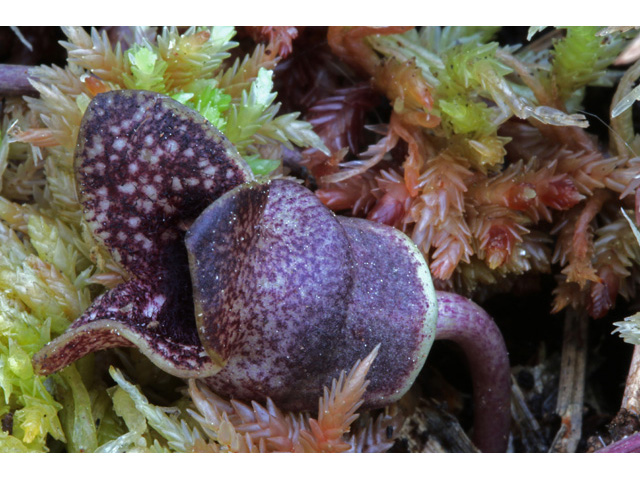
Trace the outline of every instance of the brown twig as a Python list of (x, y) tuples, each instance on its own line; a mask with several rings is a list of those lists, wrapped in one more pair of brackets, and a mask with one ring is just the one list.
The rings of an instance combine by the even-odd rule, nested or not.
[(511, 399), (512, 427), (520, 436), (520, 440), (525, 447), (525, 452), (537, 452), (541, 453), (546, 451), (549, 445), (545, 441), (539, 424), (535, 417), (530, 410), (523, 393), (514, 377), (512, 375), (511, 388)]
[(32, 86), (28, 79), (31, 67), (24, 65), (18, 65), (0, 64), (0, 97), (5, 96), (14, 96), (27, 95), (34, 96), (38, 94), (37, 90)]
[(580, 312), (570, 309), (565, 316), (564, 337), (562, 351), (559, 390), (556, 411), (561, 417), (561, 426), (553, 441), (549, 451), (561, 453), (572, 453), (576, 451), (582, 432), (582, 422), (587, 352), (588, 317), (586, 312)]

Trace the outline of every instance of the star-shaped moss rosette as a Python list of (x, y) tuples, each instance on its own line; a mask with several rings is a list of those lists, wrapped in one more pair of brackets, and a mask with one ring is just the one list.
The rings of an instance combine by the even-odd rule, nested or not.
[(477, 446), (486, 451), (505, 450), (508, 428), (509, 369), (503, 340), (489, 316), (465, 298), (443, 293), (441, 309), (423, 256), (405, 234), (391, 227), (356, 218), (336, 217), (313, 193), (294, 181), (284, 179), (256, 181), (246, 163), (219, 131), (198, 114), (166, 96), (152, 92), (120, 90), (97, 95), (83, 116), (75, 158), (75, 171), (85, 218), (92, 232), (131, 278), (96, 299), (91, 307), (63, 334), (44, 347), (32, 360), (38, 374), (52, 373), (93, 351), (118, 346), (134, 346), (164, 371), (183, 378), (201, 378), (219, 394), (250, 401), (271, 398), (282, 408), (298, 411), (314, 409), (324, 386), (379, 345), (364, 398), (364, 407), (381, 407), (398, 400), (412, 384), (423, 365), (436, 333), (436, 320), (442, 337), (460, 342), (469, 358), (475, 380)]

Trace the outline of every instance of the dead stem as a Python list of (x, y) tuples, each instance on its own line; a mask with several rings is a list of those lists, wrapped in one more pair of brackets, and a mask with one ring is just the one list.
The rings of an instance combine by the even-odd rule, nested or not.
[(405, 419), (402, 427), (398, 433), (397, 438), (406, 442), (408, 452), (415, 453), (479, 453), (478, 449), (471, 441), (460, 424), (457, 418), (449, 412), (444, 404), (439, 403), (433, 399), (421, 398), (413, 408), (413, 412)]
[(526, 452), (536, 452), (541, 453), (547, 451), (547, 445), (542, 434), (540, 426), (535, 417), (530, 410), (523, 393), (514, 377), (512, 375), (511, 384), (511, 401), (512, 429), (519, 433)]
[(640, 346), (636, 345), (634, 348), (633, 354), (626, 382), (621, 408), (626, 410), (636, 415), (640, 415)]
[(565, 315), (564, 337), (562, 351), (558, 398), (556, 408), (556, 413), (561, 416), (561, 426), (553, 441), (549, 451), (561, 453), (575, 453), (582, 434), (582, 422), (587, 351), (588, 317), (585, 311), (578, 312), (570, 308)]
[(29, 70), (31, 67), (23, 65), (16, 65), (0, 64), (0, 96), (16, 96), (25, 95), (34, 96), (38, 93), (35, 88), (31, 85), (28, 79), (29, 75)]

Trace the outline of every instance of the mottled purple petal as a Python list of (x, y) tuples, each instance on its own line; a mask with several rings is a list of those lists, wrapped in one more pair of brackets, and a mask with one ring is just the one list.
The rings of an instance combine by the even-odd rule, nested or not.
[(75, 156), (76, 175), (85, 217), (92, 232), (131, 276), (132, 280), (104, 294), (60, 337), (49, 344), (34, 358), (34, 366), (41, 374), (52, 373), (92, 351), (122, 345), (135, 345), (154, 362), (169, 372), (186, 378), (219, 370), (201, 347), (195, 327), (188, 262), (183, 240), (183, 225), (192, 221), (214, 200), (226, 191), (253, 178), (249, 168), (230, 143), (200, 115), (168, 97), (156, 93), (130, 90), (110, 92), (98, 95), (92, 100), (82, 120)]
[(140, 90), (124, 90), (99, 94), (92, 100), (82, 120), (75, 155), (75, 168), (85, 216), (94, 235), (104, 243), (120, 264), (136, 277), (150, 277), (163, 267), (165, 247), (180, 240), (178, 223), (192, 221), (217, 197), (239, 184), (252, 179), (250, 169), (234, 148), (219, 131), (196, 112), (166, 96)]
[(215, 373), (220, 369), (220, 365), (214, 363), (204, 350), (197, 336), (191, 299), (190, 282), (185, 254), (179, 267), (174, 268), (169, 276), (152, 280), (133, 279), (116, 287), (97, 298), (89, 309), (69, 327), (65, 333), (51, 342), (35, 355), (33, 361), (36, 372), (42, 375), (50, 374), (94, 351), (121, 346), (136, 347), (161, 369), (179, 377), (198, 377)]

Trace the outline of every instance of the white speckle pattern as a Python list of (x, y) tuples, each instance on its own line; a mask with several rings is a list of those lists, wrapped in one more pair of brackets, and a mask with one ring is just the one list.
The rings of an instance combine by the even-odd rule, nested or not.
[[(86, 217), (94, 233), (104, 240), (106, 231), (112, 235), (104, 245), (123, 261), (122, 266), (136, 270), (155, 271), (162, 266), (163, 248), (168, 243), (179, 241), (181, 234), (178, 226), (182, 218), (194, 218), (197, 209), (208, 204), (224, 191), (249, 177), (247, 168), (225, 142), (217, 130), (212, 129), (190, 110), (170, 99), (151, 92), (130, 90), (110, 92), (96, 96), (85, 112), (79, 138), (84, 139), (77, 154), (80, 194)], [(134, 239), (136, 232), (142, 232), (151, 243), (150, 250)], [(225, 176), (228, 170), (235, 173), (231, 176)], [(177, 230), (176, 235), (164, 232)]]
[[(103, 296), (104, 304), (97, 303), (82, 321), (113, 319), (126, 330), (113, 329), (111, 324), (86, 342), (80, 338), (82, 352), (64, 352), (62, 356), (86, 354), (88, 350), (122, 345), (133, 340), (120, 338), (125, 330), (133, 336), (147, 335), (146, 329), (155, 330), (142, 339), (156, 358), (161, 357), (181, 372), (194, 371), (209, 361), (200, 344), (188, 343), (198, 340), (195, 330), (183, 335), (181, 327), (183, 320), (191, 326), (193, 304), (189, 301), (189, 276), (182, 249), (175, 259), (177, 248), (182, 248), (184, 223), (197, 217), (202, 209), (231, 188), (253, 178), (247, 166), (220, 133), (196, 113), (166, 96), (138, 90), (122, 90), (96, 95), (86, 110), (80, 129), (75, 163), (79, 197), (89, 228), (123, 269), (132, 274), (132, 279), (118, 288), (112, 297)], [(219, 167), (214, 176), (203, 172), (211, 165)], [(230, 177), (224, 176), (229, 169), (235, 174)], [(172, 284), (163, 291), (165, 281)], [(201, 165), (197, 165), (199, 159), (205, 160)], [(192, 348), (195, 353), (191, 354), (186, 349)]]
[(145, 308), (142, 313), (146, 316), (152, 318), (150, 317), (155, 317), (160, 309), (164, 304), (166, 300), (166, 298), (164, 295), (158, 294), (149, 302)]
[(177, 152), (179, 148), (179, 147), (178, 143), (174, 140), (171, 139), (166, 142), (166, 146), (165, 148), (166, 152), (172, 154)]
[(204, 173), (209, 176), (214, 176), (216, 173), (218, 169), (214, 166), (213, 165), (209, 165), (204, 169)]
[(143, 193), (148, 196), (151, 200), (156, 200), (157, 198), (157, 192), (156, 188), (152, 185), (144, 185), (142, 189)]
[(122, 151), (125, 147), (127, 143), (125, 138), (117, 138), (113, 143), (113, 148), (117, 151)]
[(146, 250), (150, 250), (152, 248), (153, 244), (147, 237), (140, 232), (137, 232), (134, 236), (135, 240), (142, 244), (142, 248)]
[(121, 193), (132, 194), (135, 192), (136, 188), (135, 184), (131, 182), (128, 182), (125, 184), (117, 187), (118, 189)]
[(91, 140), (92, 146), (93, 147), (87, 148), (86, 152), (89, 157), (96, 157), (104, 152), (104, 146), (102, 137), (98, 135), (94, 135)]
[(137, 123), (141, 121), (144, 116), (145, 111), (146, 110), (142, 107), (138, 109), (134, 115), (133, 114), (132, 120)]

